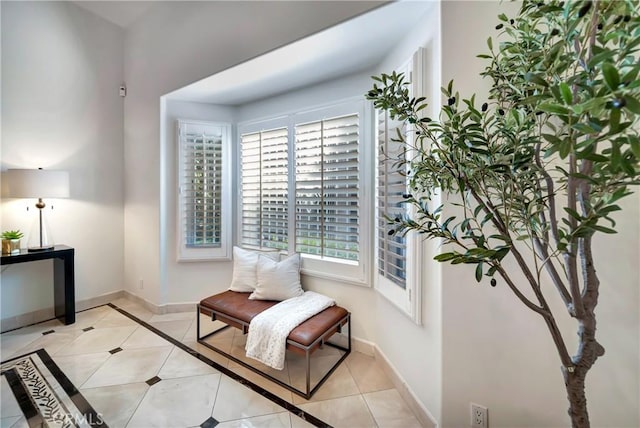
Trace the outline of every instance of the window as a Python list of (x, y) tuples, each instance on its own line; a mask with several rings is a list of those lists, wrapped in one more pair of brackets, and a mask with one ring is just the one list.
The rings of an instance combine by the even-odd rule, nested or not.
[(288, 131), (286, 127), (241, 135), (242, 218), (241, 235), (240, 241), (243, 246), (263, 248), (264, 247), (288, 250)]
[(377, 238), (378, 242), (377, 255), (378, 259), (377, 268), (380, 276), (392, 282), (402, 289), (406, 289), (406, 276), (407, 236), (400, 234), (390, 234), (394, 226), (389, 224), (389, 220), (406, 215), (407, 211), (403, 203), (403, 194), (407, 193), (407, 178), (406, 164), (402, 164), (406, 159), (406, 152), (403, 145), (395, 140), (397, 131), (406, 135), (406, 127), (401, 123), (391, 120), (387, 112), (380, 112), (378, 116), (377, 202), (376, 210), (377, 218)]
[(371, 120), (364, 120), (372, 115), (371, 109), (365, 109), (364, 101), (352, 101), (325, 108), (293, 114), (278, 119), (239, 125), (241, 175), (240, 179), (242, 220), (239, 230), (239, 241), (242, 245), (260, 248), (279, 248), (290, 253), (299, 251), (303, 256), (303, 273), (362, 284), (367, 282), (366, 266), (370, 257), (368, 250), (370, 239), (368, 235), (367, 201), (371, 200), (364, 184), (365, 171), (371, 173), (366, 156), (362, 149), (363, 142), (372, 140), (373, 125)]
[(304, 254), (353, 261), (359, 261), (360, 210), (359, 205), (359, 118), (357, 113), (344, 116), (295, 125), (296, 180), (296, 251)]
[[(376, 271), (375, 286), (378, 291), (395, 305), (419, 324), (421, 316), (421, 279), (420, 270), (422, 254), (420, 237), (414, 232), (410, 232), (405, 235), (389, 233), (394, 227), (387, 221), (398, 216), (412, 215), (410, 205), (403, 204), (403, 194), (409, 193), (408, 182), (408, 164), (404, 163), (414, 155), (410, 147), (412, 136), (411, 129), (402, 123), (391, 119), (387, 111), (379, 111), (377, 123), (376, 194), (376, 236), (375, 251)], [(419, 50), (408, 63), (397, 71), (405, 74), (406, 80), (412, 82), (408, 87), (411, 94), (423, 93), (422, 82), (418, 79), (412, 79), (412, 76), (423, 76), (422, 67), (422, 50)], [(404, 136), (409, 145), (405, 145), (398, 141), (398, 133)]]
[(228, 210), (230, 206), (230, 124), (224, 124), (178, 120), (178, 208), (178, 261), (189, 261), (230, 258), (230, 214)]

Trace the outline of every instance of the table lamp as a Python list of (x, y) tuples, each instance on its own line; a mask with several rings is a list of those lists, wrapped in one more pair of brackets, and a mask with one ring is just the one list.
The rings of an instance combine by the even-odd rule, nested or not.
[(67, 171), (51, 170), (46, 170), (40, 169), (8, 169), (5, 177), (6, 183), (7, 196), (13, 198), (37, 198), (36, 206), (39, 210), (39, 245), (34, 247), (28, 247), (29, 252), (50, 250), (54, 248), (53, 243), (48, 243), (43, 236), (43, 210), (46, 206), (42, 198), (69, 198), (69, 175)]

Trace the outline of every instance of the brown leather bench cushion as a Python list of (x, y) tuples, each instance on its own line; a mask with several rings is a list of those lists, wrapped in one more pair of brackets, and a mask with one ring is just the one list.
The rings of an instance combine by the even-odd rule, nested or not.
[[(343, 308), (335, 305), (326, 309), (303, 322), (290, 332), (288, 339), (305, 346), (309, 345), (325, 333), (333, 326), (346, 316), (348, 312)], [(332, 331), (331, 335), (336, 331)]]
[(237, 292), (228, 290), (222, 293), (212, 296), (206, 298), (201, 301), (200, 305), (242, 321), (248, 324), (257, 314), (278, 303), (277, 301), (251, 300), (248, 299), (250, 292)]
[[(248, 324), (257, 314), (278, 303), (275, 301), (249, 300), (248, 297), (251, 293), (245, 293), (230, 291), (226, 291), (219, 294), (205, 298), (199, 303), (202, 307), (210, 309), (228, 316), (242, 321)], [(349, 313), (343, 308), (335, 305), (328, 308), (308, 319), (299, 325), (289, 334), (288, 339), (304, 346), (308, 346), (320, 337), (330, 332), (328, 331)]]

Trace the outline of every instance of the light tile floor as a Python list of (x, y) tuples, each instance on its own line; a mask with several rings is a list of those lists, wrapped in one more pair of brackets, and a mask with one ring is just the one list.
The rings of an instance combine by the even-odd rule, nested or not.
[[(0, 336), (0, 358), (4, 360), (44, 347), (62, 370), (111, 427), (203, 427), (212, 418), (219, 422), (218, 427), (307, 427), (311, 425), (280, 406), (195, 358), (134, 321), (106, 305), (77, 314), (76, 324), (65, 326), (55, 320), (5, 333)], [(128, 299), (117, 299), (114, 304), (216, 362), (323, 421), (336, 427), (421, 427), (418, 421), (375, 359), (353, 351), (309, 401), (298, 396), (196, 342), (195, 312), (156, 315)], [(304, 365), (301, 359), (288, 354), (285, 370), (277, 371), (261, 366), (275, 377), (298, 388), (304, 387)], [(215, 345), (245, 361), (243, 349), (245, 338), (238, 329), (228, 329), (212, 339)], [(326, 347), (314, 354), (312, 384), (341, 356), (335, 348)], [(0, 426), (21, 426), (13, 415), (9, 418), (0, 417)], [(162, 380), (156, 383), (148, 382), (156, 376)], [(250, 359), (253, 365), (261, 365)]]

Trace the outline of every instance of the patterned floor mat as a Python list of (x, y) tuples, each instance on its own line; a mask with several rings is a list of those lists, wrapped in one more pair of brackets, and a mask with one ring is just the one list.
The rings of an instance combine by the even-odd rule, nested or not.
[(2, 362), (0, 371), (2, 386), (2, 407), (3, 419), (14, 416), (15, 420), (11, 427), (88, 427), (93, 426), (108, 427), (101, 415), (97, 413), (55, 363), (43, 348), (32, 353), (27, 354)]

